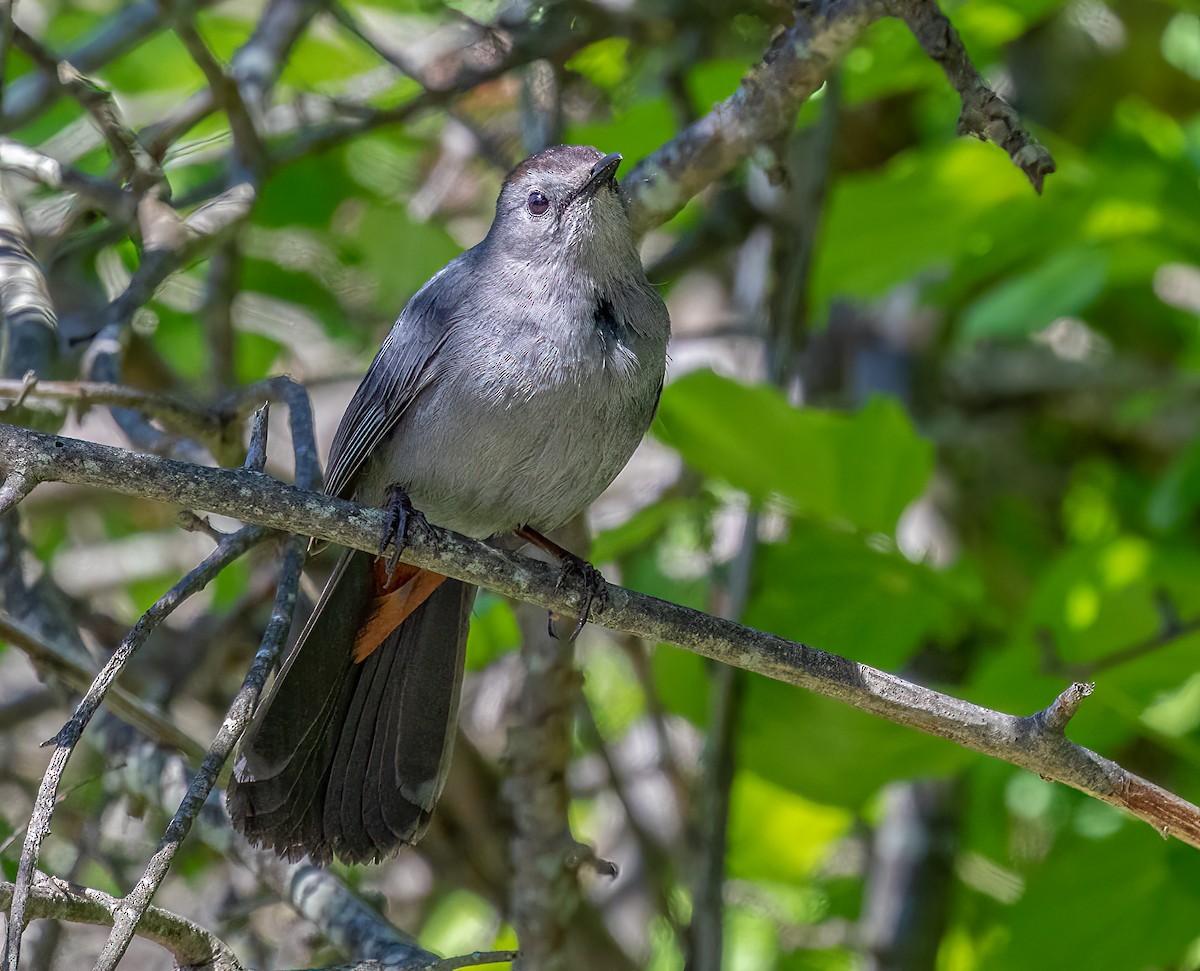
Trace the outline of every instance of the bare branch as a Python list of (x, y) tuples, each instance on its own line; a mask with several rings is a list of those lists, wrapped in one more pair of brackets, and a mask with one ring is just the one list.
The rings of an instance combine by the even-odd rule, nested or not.
[[(869, 666), (610, 584), (607, 607), (588, 618), (592, 623), (666, 643), (824, 695), (1061, 782), (1127, 811), (1167, 834), (1200, 849), (1200, 809), (1048, 729), (1036, 716), (1022, 717), (997, 712), (921, 686)], [(319, 537), (344, 546), (376, 552), (387, 527), (387, 513), (331, 497), (307, 492), (255, 473), (200, 467), (0, 424), (0, 466), (18, 456), (25, 470), (45, 481), (63, 481), (209, 510), (271, 527)], [(576, 609), (573, 595), (558, 588), (558, 570), (546, 564), (499, 550), (441, 529), (429, 537), (414, 534), (400, 559), (564, 614)]]
[(287, 376), (279, 375), (235, 390), (218, 404), (217, 411), (229, 420), (230, 416), (242, 416), (259, 407), (264, 398), (284, 402), (288, 406), (289, 428), (294, 458), (296, 484), (303, 488), (318, 489), (322, 479), (316, 443), (311, 402), (305, 389)]
[(824, 83), (831, 69), (864, 29), (884, 14), (880, 0), (828, 0), (798, 5), (795, 23), (775, 39), (762, 62), (744, 78), (736, 91), (707, 114), (643, 160), (622, 181), (635, 233), (641, 234), (670, 218), (693, 196), (762, 146), (770, 146), (792, 129), (798, 109)]
[(192, 23), (181, 18), (175, 23), (175, 31), (204, 76), (213, 94), (214, 102), (226, 113), (234, 143), (234, 165), (232, 171), (237, 180), (255, 183), (266, 169), (266, 155), (250, 109), (244, 101), (239, 86), (223, 69), (209, 50)]
[(1063, 691), (1050, 706), (1033, 716), (1049, 732), (1063, 733), (1067, 725), (1077, 712), (1084, 699), (1092, 694), (1096, 684), (1076, 682)]
[(427, 966), (420, 971), (458, 971), (458, 969), (467, 968), (490, 963), (507, 963), (516, 961), (521, 952), (508, 951), (477, 952), (459, 957), (443, 959)]
[(210, 360), (209, 369), (213, 386), (227, 388), (236, 385), (235, 358), (236, 340), (234, 318), (234, 304), (240, 287), (243, 262), (238, 239), (233, 236), (210, 256), (203, 300), (198, 316), (207, 336)]
[(890, 12), (904, 21), (930, 58), (940, 65), (963, 101), (957, 133), (994, 142), (1007, 152), (1015, 165), (1023, 171), (1036, 191), (1041, 194), (1045, 177), (1055, 171), (1055, 163), (1048, 150), (1039, 144), (1022, 125), (1016, 111), (986, 85), (971, 61), (955, 28), (934, 0), (889, 0)]
[(0, 117), (2, 117), (6, 93), (8, 88), (7, 81), (8, 57), (15, 28), (13, 16), (14, 0), (0, 0)]
[(113, 929), (95, 965), (96, 971), (113, 971), (127, 949), (155, 893), (165, 877), (173, 857), (185, 838), (238, 740), (249, 723), (268, 675), (273, 668), (290, 629), (306, 548), (304, 538), (293, 535), (286, 540), (275, 603), (259, 649), (251, 666), (182, 802), (172, 819), (143, 875), (114, 914)]
[(101, 670), (79, 703), (72, 717), (54, 738), (55, 750), (40, 785), (19, 863), (6, 939), (5, 971), (18, 971), (20, 939), (27, 920), (26, 907), (41, 846), (50, 830), (50, 822), (60, 781), (71, 754), (112, 684), (132, 655), (175, 608), (193, 593), (205, 586), (227, 565), (251, 547), (266, 538), (268, 531), (259, 526), (248, 526), (227, 538), (204, 562), (176, 584), (142, 616)]
[(0, 514), (4, 513), (16, 505), (30, 493), (37, 484), (36, 480), (17, 470), (12, 470), (7, 473), (0, 485)]
[(13, 403), (0, 408), (0, 415), (8, 408), (17, 406), (26, 399), (38, 399), (76, 404), (82, 409), (95, 404), (113, 405), (136, 410), (161, 421), (172, 430), (198, 438), (202, 441), (219, 436), (222, 432), (218, 418), (205, 410), (190, 405), (178, 397), (116, 384), (80, 381), (55, 381), (2, 379), (0, 383), (0, 399), (13, 399)]
[(300, 915), (313, 922), (341, 953), (360, 956), (388, 967), (419, 968), (435, 966), (439, 959), (407, 937), (351, 892), (335, 873), (306, 863), (284, 864), (272, 855), (262, 851), (260, 856), (279, 876), (270, 878), (270, 882), (279, 887), (281, 897), (288, 900)]
[(240, 92), (240, 97), (253, 116), (261, 114), (268, 106), (272, 89), (286, 61), (287, 55), (300, 35), (319, 11), (329, 5), (327, 0), (270, 0), (250, 39), (239, 48), (233, 58), (230, 73)]
[(42, 270), (30, 249), (28, 235), (22, 215), (15, 201), (6, 190), (2, 174), (0, 174), (0, 374), (13, 378), (32, 370), (37, 374), (46, 374), (57, 354), (58, 322)]
[(1052, 636), (1048, 630), (1038, 630), (1038, 640), (1045, 658), (1043, 668), (1050, 673), (1078, 678), (1091, 677), (1110, 669), (1138, 659), (1173, 644), (1182, 638), (1200, 631), (1200, 615), (1186, 619), (1180, 618), (1174, 604), (1166, 591), (1160, 590), (1155, 593), (1156, 604), (1160, 618), (1160, 627), (1155, 633), (1141, 640), (1117, 649), (1093, 660), (1067, 662), (1060, 657), (1055, 647)]
[(136, 193), (154, 185), (166, 186), (165, 176), (158, 164), (146, 151), (121, 116), (110, 91), (85, 76), (68, 61), (58, 61), (37, 41), (18, 27), (15, 34), (16, 46), (30, 57), (46, 77), (55, 79), (63, 91), (75, 99), (88, 114), (110, 148), (122, 179), (131, 183)]
[[(242, 966), (227, 945), (202, 927), (187, 919), (157, 907), (150, 907), (138, 930), (138, 935), (159, 945), (172, 954), (181, 969), (202, 968), (212, 971), (243, 971)], [(30, 889), (26, 914), (29, 919), (54, 918), (104, 926), (111, 924), (120, 901), (105, 893), (43, 876), (41, 880)], [(7, 907), (15, 896), (14, 884), (0, 882), (0, 908)]]
[(835, 64), (863, 30), (880, 17), (894, 14), (907, 22), (928, 54), (943, 67), (965, 103), (958, 130), (993, 140), (1006, 150), (1040, 193), (1043, 178), (1055, 169), (1052, 158), (1021, 126), (1015, 111), (984, 85), (955, 32), (933, 0), (820, 0), (796, 5), (796, 22), (776, 38), (761, 63), (744, 78), (735, 93), (641, 162), (622, 181), (635, 231), (639, 235), (669, 219), (695, 194), (756, 151), (771, 147), (792, 128), (798, 108), (824, 83)]
[(249, 445), (243, 466), (246, 470), (260, 473), (264, 470), (267, 454), (267, 442), (269, 423), (269, 402), (265, 404), (255, 413)]
[[(86, 692), (96, 675), (92, 668), (82, 663), (72, 652), (40, 635), (25, 623), (0, 611), (0, 639), (22, 651), (42, 671), (52, 673), (63, 682), (79, 692)], [(171, 721), (159, 708), (115, 684), (108, 695), (108, 706), (114, 714), (159, 744), (176, 750), (197, 764), (204, 755), (203, 747)]]
[(100, 209), (116, 224), (125, 225), (133, 223), (135, 202), (133, 195), (111, 181), (88, 174), (72, 166), (64, 164), (18, 142), (0, 137), (0, 169), (9, 170), (53, 189), (60, 189), (71, 193), (84, 202)]
[[(248, 216), (256, 196), (254, 187), (248, 182), (239, 182), (198, 208), (185, 219), (170, 206), (151, 193), (143, 194), (138, 205), (138, 215), (144, 247), (143, 258), (125, 290), (104, 311), (105, 324), (92, 340), (85, 356), (83, 371), (92, 380), (119, 384), (121, 376), (122, 342), (126, 327), (138, 309), (151, 299), (155, 291), (169, 275), (225, 239), (227, 233)], [(195, 462), (201, 458), (187, 441), (173, 442), (131, 409), (113, 408), (112, 415), (134, 446), (153, 451), (163, 451)]]
[[(81, 72), (93, 72), (126, 53), (157, 32), (164, 19), (163, 5), (156, 0), (138, 0), (123, 7), (120, 13), (109, 20), (84, 43), (57, 59), (68, 62)], [(5, 86), (3, 112), (0, 116), (0, 131), (10, 131), (27, 124), (62, 93), (56, 79), (43, 72), (32, 72)], [(198, 10), (210, 5), (214, 0), (191, 0), (192, 9)]]

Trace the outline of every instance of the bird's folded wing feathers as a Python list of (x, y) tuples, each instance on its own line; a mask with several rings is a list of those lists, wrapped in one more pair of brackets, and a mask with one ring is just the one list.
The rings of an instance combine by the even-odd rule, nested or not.
[(343, 415), (330, 449), (325, 486), (326, 494), (350, 498), (355, 477), (368, 458), (399, 421), (419, 392), (436, 378), (438, 371), (437, 356), (456, 323), (456, 307), (446, 307), (445, 294), (454, 290), (446, 287), (432, 288), (427, 284), (407, 305), (385, 340)]

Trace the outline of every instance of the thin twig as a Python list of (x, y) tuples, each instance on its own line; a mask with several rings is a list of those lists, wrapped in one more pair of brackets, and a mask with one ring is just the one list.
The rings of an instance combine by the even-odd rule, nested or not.
[(1096, 684), (1076, 682), (1063, 691), (1050, 706), (1033, 716), (1048, 732), (1063, 733), (1067, 725), (1077, 712), (1084, 699), (1092, 694)]
[(266, 170), (267, 162), (262, 140), (249, 108), (243, 100), (238, 84), (223, 70), (202, 39), (191, 21), (179, 17), (173, 25), (176, 33), (203, 74), (213, 94), (214, 101), (225, 113), (233, 136), (232, 173), (235, 180), (257, 184)]
[(72, 717), (62, 728), (54, 740), (55, 749), (40, 786), (21, 854), (6, 937), (5, 971), (19, 971), (20, 938), (27, 921), (26, 907), (41, 846), (48, 835), (58, 787), (69, 758), (87, 725), (98, 709), (108, 690), (133, 654), (147, 638), (184, 600), (205, 586), (226, 566), (269, 535), (269, 531), (259, 526), (248, 526), (229, 537), (197, 567), (176, 584), (141, 617), (100, 671), (79, 703)]
[(113, 971), (127, 949), (154, 894), (165, 877), (174, 856), (190, 830), (192, 823), (214, 786), (221, 771), (250, 720), (268, 675), (274, 667), (291, 625), (306, 548), (305, 538), (293, 535), (286, 540), (275, 603), (258, 652), (213, 741), (183, 800), (168, 826), (143, 875), (114, 913), (113, 928), (95, 965), (95, 971)]
[(294, 44), (319, 11), (329, 5), (328, 0), (270, 0), (265, 9), (252, 35), (233, 56), (229, 73), (238, 86), (241, 99), (256, 122), (269, 105), (272, 90)]
[(7, 138), (0, 138), (0, 169), (8, 170), (52, 188), (72, 193), (79, 199), (103, 211), (116, 224), (127, 225), (133, 222), (136, 201), (132, 194), (110, 180), (95, 176), (63, 163), (21, 143)]
[(236, 235), (216, 249), (210, 258), (203, 300), (198, 316), (206, 332), (212, 385), (217, 388), (228, 388), (236, 383), (235, 359), (236, 335), (234, 316), (234, 304), (240, 287), (243, 261)]
[[(185, 219), (174, 209), (150, 193), (143, 195), (139, 204), (139, 221), (144, 246), (142, 259), (126, 288), (103, 312), (104, 325), (92, 340), (84, 359), (83, 372), (92, 380), (119, 384), (121, 377), (122, 341), (129, 323), (138, 309), (151, 299), (156, 289), (170, 274), (224, 239), (225, 235), (249, 215), (257, 193), (249, 182), (240, 182), (199, 207)], [(195, 462), (199, 457), (189, 441), (173, 441), (131, 409), (113, 408), (112, 415), (132, 443), (140, 448), (173, 454)]]
[[(123, 7), (117, 15), (109, 19), (83, 42), (57, 59), (68, 62), (84, 73), (94, 72), (136, 47), (146, 39), (156, 34), (164, 19), (165, 12), (158, 0), (139, 0)], [(0, 131), (9, 131), (24, 126), (63, 93), (56, 78), (40, 71), (32, 72), (7, 84), (0, 123)], [(212, 4), (213, 0), (191, 0), (192, 9), (197, 11)]]
[[(22, 651), (42, 671), (52, 673), (72, 688), (81, 692), (86, 692), (97, 676), (92, 668), (82, 663), (68, 650), (40, 635), (24, 622), (4, 612), (0, 612), (0, 639)], [(122, 720), (140, 731), (158, 744), (176, 750), (194, 763), (199, 763), (204, 754), (204, 748), (155, 706), (119, 685), (113, 685), (107, 699), (109, 709)]]
[[(159, 945), (172, 954), (180, 968), (209, 969), (213, 971), (244, 971), (232, 951), (220, 939), (192, 921), (157, 907), (151, 907), (138, 930), (140, 936)], [(116, 898), (97, 890), (63, 882), (44, 876), (29, 891), (26, 913), (28, 919), (53, 918), (103, 926), (111, 924), (119, 902)], [(16, 888), (11, 883), (1, 883), (0, 888), (0, 909), (16, 899)]]
[(654, 838), (642, 823), (623, 774), (619, 770), (608, 742), (604, 737), (587, 696), (581, 693), (580, 710), (580, 722), (605, 767), (612, 789), (624, 808), (626, 821), (638, 847), (646, 880), (649, 885), (660, 917), (665, 920), (678, 941), (683, 940), (683, 930), (674, 912), (671, 900), (677, 874), (675, 863), (670, 854)]
[(267, 441), (269, 425), (269, 403), (265, 403), (260, 409), (255, 412), (247, 454), (242, 467), (247, 470), (261, 473), (264, 469), (267, 455)]
[[(204, 440), (221, 436), (222, 424), (215, 415), (172, 395), (103, 382), (0, 379), (0, 399), (12, 399), (16, 405), (28, 398), (67, 402), (78, 405), (81, 410), (96, 404), (112, 405), (137, 410), (161, 421), (172, 430)], [(0, 415), (6, 409), (0, 406)]]
[(6, 82), (8, 65), (8, 57), (15, 28), (13, 13), (14, 0), (0, 0), (0, 117), (3, 117), (4, 97), (8, 86)]
[(1015, 165), (1023, 171), (1036, 191), (1041, 194), (1045, 177), (1055, 171), (1055, 163), (1048, 150), (1039, 144), (1023, 126), (1016, 111), (986, 85), (971, 61), (955, 28), (934, 0), (889, 0), (889, 12), (904, 21), (929, 57), (940, 65), (963, 102), (957, 133), (994, 142), (1007, 152)]
[(965, 99), (959, 130), (975, 134), (982, 133), (1005, 149), (1038, 190), (1045, 175), (1053, 171), (1053, 158), (1024, 131), (1015, 112), (984, 85), (956, 34), (939, 43), (938, 29), (954, 31), (932, 0), (819, 0), (796, 6), (796, 22), (776, 37), (760, 64), (748, 73), (735, 92), (703, 117), (639, 163), (622, 182), (635, 232), (640, 235), (670, 218), (703, 187), (721, 177), (759, 146), (771, 146), (791, 130), (798, 109), (825, 81), (834, 65), (867, 26), (886, 15), (904, 18), (932, 58), (938, 61)]
[(1164, 607), (1160, 593), (1160, 613), (1164, 614), (1160, 629), (1150, 636), (1089, 661), (1066, 661), (1059, 656), (1049, 631), (1044, 630), (1038, 631), (1038, 639), (1045, 658), (1043, 668), (1049, 672), (1079, 679), (1094, 677), (1103, 672), (1146, 656), (1171, 645), (1183, 638), (1200, 631), (1200, 616), (1184, 620), (1173, 614), (1173, 606), (1169, 615)]
[(130, 183), (135, 193), (139, 193), (155, 184), (167, 188), (165, 177), (156, 160), (148, 154), (121, 116), (110, 91), (85, 76), (68, 61), (56, 59), (36, 40), (18, 27), (14, 37), (17, 47), (29, 56), (46, 77), (53, 78), (66, 93), (77, 101), (88, 114), (108, 145), (116, 162), (122, 181)]
[(513, 950), (501, 950), (486, 952), (476, 952), (458, 957), (443, 959), (426, 966), (422, 971), (455, 971), (459, 969), (494, 963), (512, 963), (518, 959), (520, 952)]
[(279, 401), (287, 404), (289, 427), (294, 460), (296, 486), (308, 489), (319, 488), (322, 480), (320, 464), (317, 450), (311, 402), (305, 388), (286, 376), (280, 375), (237, 389), (218, 402), (214, 410), (228, 422), (239, 419), (259, 407), (264, 399)]

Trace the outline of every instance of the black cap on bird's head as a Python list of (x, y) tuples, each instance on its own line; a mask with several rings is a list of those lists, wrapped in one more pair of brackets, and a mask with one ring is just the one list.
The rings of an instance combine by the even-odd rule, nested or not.
[(604, 154), (593, 147), (562, 145), (546, 149), (521, 162), (507, 176), (498, 199), (496, 217), (488, 238), (518, 248), (558, 244), (569, 247), (587, 247), (592, 243), (632, 245), (625, 206), (615, 175), (623, 157), (616, 153)]

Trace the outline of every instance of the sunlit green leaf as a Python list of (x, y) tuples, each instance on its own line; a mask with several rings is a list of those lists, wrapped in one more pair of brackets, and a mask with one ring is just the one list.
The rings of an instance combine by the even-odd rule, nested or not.
[(890, 532), (903, 509), (920, 493), (932, 468), (932, 447), (917, 435), (900, 405), (878, 397), (853, 416), (791, 407), (779, 392), (767, 386), (749, 386), (700, 371), (668, 385), (660, 404), (661, 437), (698, 470), (729, 482), (759, 502), (778, 495), (792, 501), (801, 513), (816, 517), (845, 520), (862, 529)]

